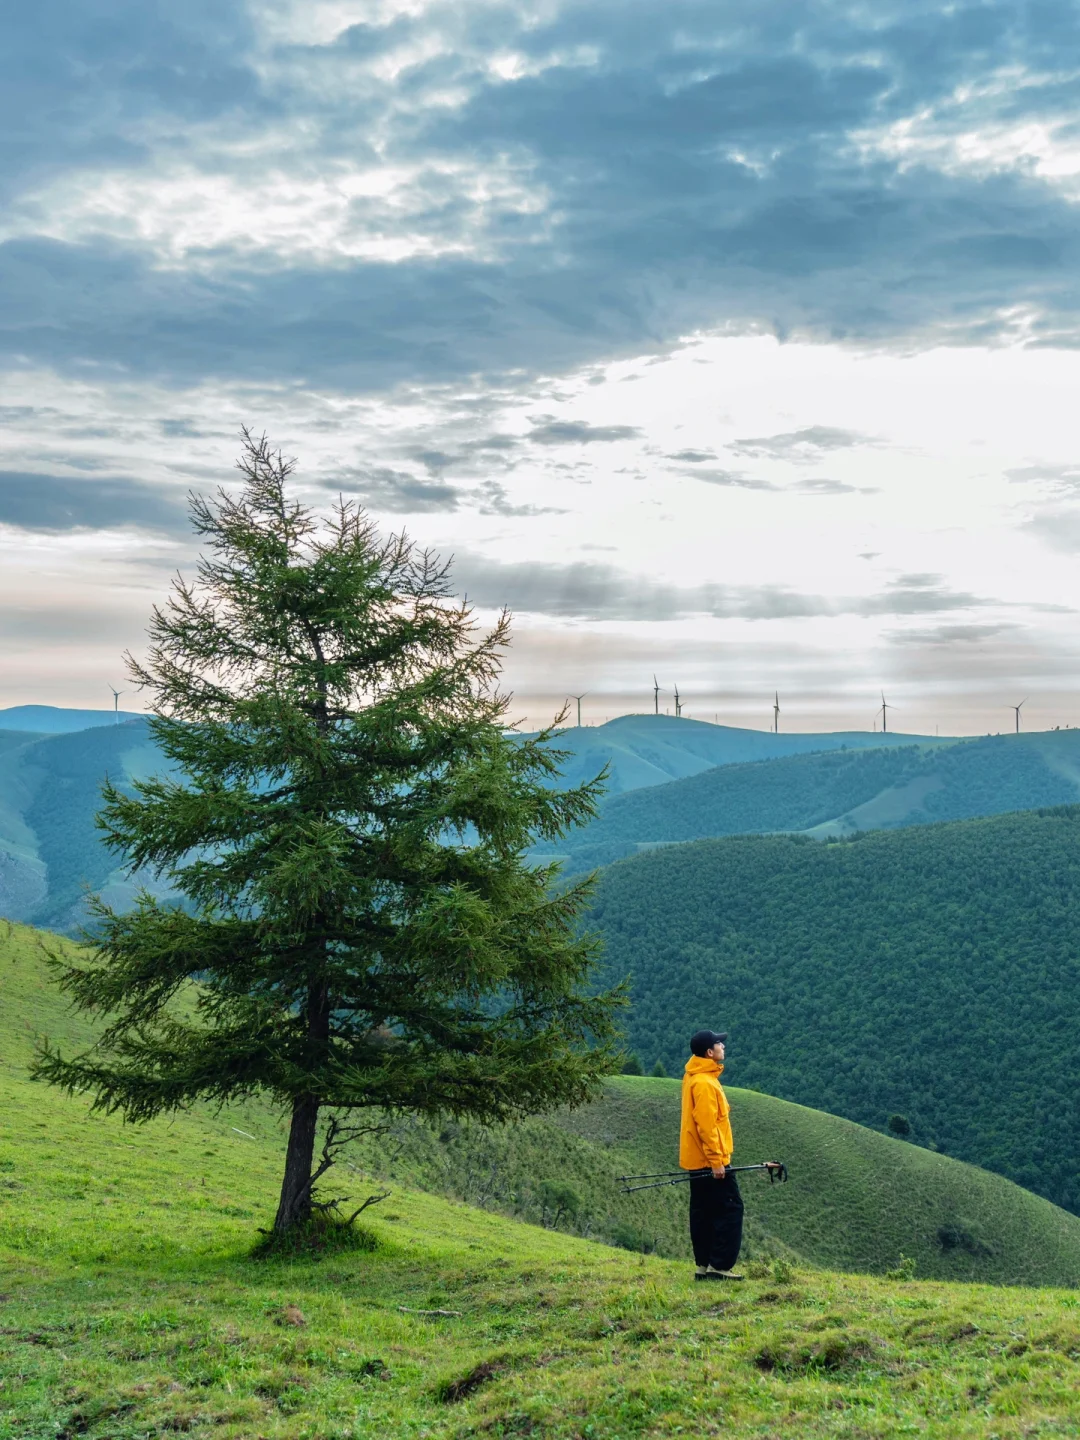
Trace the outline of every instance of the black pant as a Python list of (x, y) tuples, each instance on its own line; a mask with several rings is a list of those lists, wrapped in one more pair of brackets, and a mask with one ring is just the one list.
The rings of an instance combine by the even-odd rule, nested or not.
[(692, 1247), (696, 1264), (723, 1270), (730, 1270), (737, 1261), (741, 1246), (743, 1219), (743, 1204), (735, 1175), (728, 1174), (720, 1181), (710, 1175), (689, 1180), (690, 1196), (689, 1222)]

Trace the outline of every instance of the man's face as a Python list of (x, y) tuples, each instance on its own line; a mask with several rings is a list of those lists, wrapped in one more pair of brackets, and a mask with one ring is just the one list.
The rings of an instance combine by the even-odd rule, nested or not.
[(718, 1063), (723, 1063), (725, 1056), (725, 1048), (723, 1042), (718, 1042), (706, 1052), (708, 1056)]

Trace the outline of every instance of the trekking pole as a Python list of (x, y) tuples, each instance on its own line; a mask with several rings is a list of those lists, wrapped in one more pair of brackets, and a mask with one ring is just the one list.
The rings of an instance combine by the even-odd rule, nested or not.
[(703, 1175), (712, 1172), (708, 1169), (704, 1168), (690, 1172), (681, 1169), (664, 1172), (655, 1172), (631, 1175), (621, 1175), (614, 1178), (624, 1182), (639, 1180), (659, 1179), (672, 1177), (685, 1178), (688, 1174), (697, 1175)]
[[(696, 1178), (703, 1178), (712, 1174), (711, 1169), (693, 1171), (667, 1172), (662, 1178), (654, 1179), (649, 1183), (637, 1185), (622, 1185), (623, 1193), (633, 1193), (643, 1190), (681, 1184)], [(786, 1165), (782, 1162), (761, 1162), (756, 1164), (725, 1167), (725, 1173), (742, 1173), (754, 1171), (768, 1172), (771, 1183), (788, 1181), (788, 1173)], [(647, 1179), (643, 1176), (616, 1177), (622, 1180)]]

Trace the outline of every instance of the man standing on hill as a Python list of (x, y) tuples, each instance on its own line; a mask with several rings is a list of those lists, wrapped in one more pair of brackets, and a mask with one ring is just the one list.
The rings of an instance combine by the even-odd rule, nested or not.
[(684, 1170), (712, 1172), (690, 1178), (690, 1234), (696, 1265), (695, 1280), (737, 1280), (743, 1277), (733, 1273), (742, 1242), (743, 1206), (736, 1178), (726, 1171), (732, 1157), (733, 1142), (729, 1117), (730, 1107), (719, 1081), (725, 1054), (726, 1034), (701, 1029), (690, 1040), (691, 1056), (685, 1067), (682, 1082), (682, 1108), (679, 1164)]

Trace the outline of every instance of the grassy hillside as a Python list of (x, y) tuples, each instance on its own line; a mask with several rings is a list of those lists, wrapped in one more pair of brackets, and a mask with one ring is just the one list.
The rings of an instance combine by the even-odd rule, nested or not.
[[(738, 1164), (778, 1157), (788, 1162), (793, 1178), (784, 1188), (752, 1175), (742, 1180), (751, 1255), (792, 1254), (817, 1265), (882, 1274), (904, 1255), (915, 1259), (920, 1276), (1015, 1283), (1080, 1284), (1080, 1219), (998, 1176), (832, 1116), (748, 1090), (731, 1087)], [(581, 1212), (569, 1227), (629, 1247), (642, 1246), (668, 1256), (687, 1256), (685, 1188), (675, 1187), (622, 1197), (616, 1176), (672, 1169), (677, 1163), (680, 1089), (678, 1080), (621, 1077), (608, 1083), (604, 1099), (579, 1111), (494, 1132), (473, 1126), (448, 1125), (434, 1132), (421, 1127), (402, 1135), (403, 1148), (393, 1165), (379, 1164), (370, 1150), (366, 1163), (370, 1170), (534, 1220), (541, 1218), (535, 1190), (546, 1179), (568, 1184), (581, 1200)]]
[(808, 831), (820, 838), (841, 837), (866, 829), (888, 828), (1073, 803), (1080, 799), (1080, 729), (915, 745), (892, 749), (833, 751), (716, 768), (669, 783), (610, 797), (596, 820), (574, 832), (559, 848), (576, 871), (614, 862), (650, 845), (753, 832)]
[[(747, 1256), (789, 1256), (829, 1267), (883, 1273), (907, 1254), (926, 1278), (1080, 1285), (1080, 1220), (1002, 1179), (828, 1115), (749, 1091), (731, 1089), (740, 1161), (777, 1156), (786, 1160), (795, 1178), (784, 1188), (747, 1176)], [(351, 1161), (372, 1176), (456, 1198), (537, 1224), (554, 1219), (548, 1186), (569, 1186), (577, 1203), (559, 1222), (562, 1229), (626, 1247), (687, 1259), (686, 1190), (677, 1187), (623, 1196), (618, 1175), (673, 1168), (677, 1160), (679, 1089), (677, 1081), (621, 1077), (609, 1083), (604, 1099), (577, 1112), (494, 1129), (452, 1122), (436, 1126), (399, 1122), (390, 1138), (354, 1147)], [(75, 1153), (105, 1122), (85, 1120), (85, 1106), (25, 1079), (34, 1033), (44, 1033), (68, 1048), (86, 1045), (89, 1031), (45, 980), (41, 935), (17, 928), (0, 943), (5, 1002), (0, 1019), (0, 1105), (31, 1134), (47, 1129), (62, 1154)], [(283, 1124), (265, 1108), (252, 1103), (224, 1117), (201, 1111), (187, 1121), (211, 1151), (242, 1167), (252, 1142), (280, 1160), (284, 1142)], [(148, 1134), (169, 1154), (168, 1125), (142, 1130), (105, 1129), (137, 1148)], [(270, 1204), (280, 1177), (270, 1164), (263, 1205)]]
[[(251, 1259), (253, 1231), (272, 1214), (282, 1141), (269, 1117), (197, 1114), (132, 1130), (111, 1119), (87, 1122), (79, 1103), (36, 1088), (21, 1101), (12, 1035), (29, 1034), (5, 1004), (1, 1077), (5, 1123), (0, 1145), (0, 1440), (141, 1440), (185, 1434), (216, 1440), (383, 1440), (386, 1436), (633, 1440), (676, 1435), (855, 1437), (915, 1434), (938, 1440), (1074, 1435), (1080, 1425), (1080, 1302), (1075, 1291), (873, 1279), (758, 1261), (739, 1288), (694, 1285), (687, 1263), (628, 1253), (394, 1185), (351, 1249), (284, 1262)], [(4, 960), (5, 986), (25, 965), (10, 949)], [(664, 1086), (638, 1081), (638, 1091), (666, 1106)], [(349, 1187), (360, 1197), (375, 1187), (354, 1172)]]
[(684, 1059), (687, 1035), (704, 1023), (731, 1030), (729, 1080), (880, 1127), (894, 1111), (909, 1117), (918, 1141), (997, 1171), (1075, 1211), (1080, 1207), (1080, 808), (1071, 808), (868, 835), (824, 846), (793, 836), (711, 840), (659, 850), (613, 865), (601, 877), (592, 917), (606, 938), (609, 973), (632, 976), (631, 1044), (649, 1065), (658, 1054), (671, 1070)]

